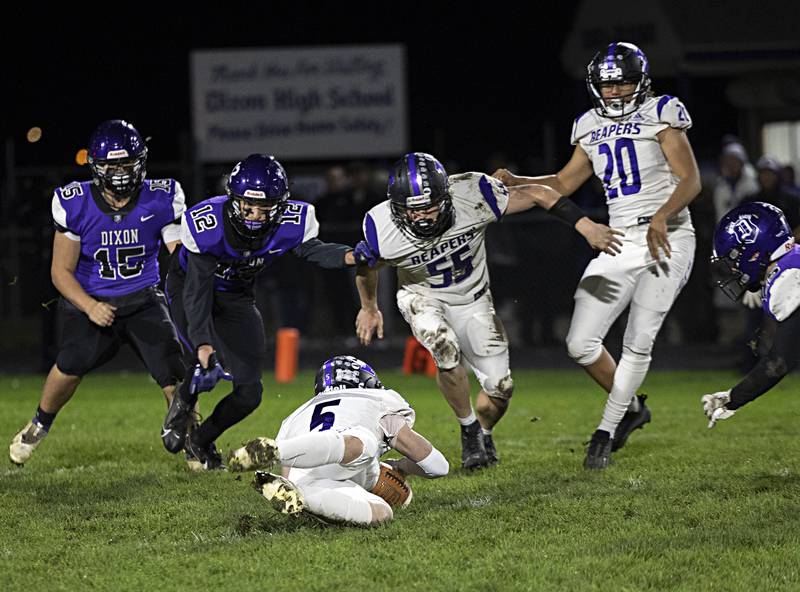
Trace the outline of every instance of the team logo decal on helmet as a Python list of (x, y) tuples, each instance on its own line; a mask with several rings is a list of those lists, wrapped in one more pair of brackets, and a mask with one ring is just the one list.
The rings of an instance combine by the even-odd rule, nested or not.
[(711, 258), (711, 273), (716, 283), (726, 295), (735, 301), (746, 292), (760, 290), (768, 265), (787, 253), (794, 244), (794, 238), (783, 213), (779, 208), (765, 202), (751, 202), (736, 207), (726, 214), (719, 222), (714, 234), (714, 252)]
[[(273, 156), (257, 154), (253, 154), (234, 166), (229, 176), (226, 186), (226, 191), (230, 199), (226, 208), (227, 214), (233, 228), (241, 237), (248, 241), (262, 240), (276, 228), (285, 209), (290, 195), (287, 175), (283, 167)], [(265, 218), (252, 219), (251, 210), (266, 211)]]
[[(387, 190), (393, 222), (410, 238), (428, 240), (441, 235), (452, 225), (453, 219), (452, 199), (449, 192), (449, 183), (447, 174), (441, 163), (428, 153), (408, 153), (394, 164), (390, 176)], [(436, 207), (436, 217), (423, 216), (413, 213), (426, 211)]]
[[(649, 71), (649, 62), (643, 51), (635, 45), (627, 42), (615, 42), (596, 54), (587, 67), (586, 85), (597, 114), (604, 117), (613, 118), (625, 117), (635, 112), (646, 99), (651, 86)], [(610, 84), (635, 84), (634, 90), (630, 94), (612, 98), (602, 98), (602, 86)]]
[(315, 394), (351, 388), (366, 388), (379, 389), (384, 388), (373, 369), (367, 364), (361, 360), (352, 356), (336, 356), (325, 361), (318, 371), (315, 378)]
[(111, 193), (112, 197), (119, 199), (130, 197), (139, 190), (146, 174), (147, 149), (144, 141), (134, 126), (126, 121), (117, 119), (104, 122), (97, 127), (90, 138), (87, 159), (95, 184), (103, 190)]

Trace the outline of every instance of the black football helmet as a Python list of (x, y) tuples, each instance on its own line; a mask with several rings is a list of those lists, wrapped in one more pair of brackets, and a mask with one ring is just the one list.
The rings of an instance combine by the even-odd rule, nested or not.
[[(635, 45), (625, 42), (614, 42), (596, 54), (587, 67), (588, 72), (586, 80), (587, 88), (597, 114), (603, 117), (618, 118), (628, 116), (637, 110), (647, 97), (651, 85), (648, 60), (643, 51)], [(635, 89), (631, 94), (613, 99), (603, 99), (601, 85), (610, 83), (627, 84), (636, 84)]]
[(373, 369), (367, 364), (361, 360), (352, 356), (335, 356), (325, 361), (316, 374), (314, 390), (316, 396), (321, 393), (343, 389), (356, 388), (383, 389), (384, 387)]
[[(428, 153), (409, 153), (395, 163), (392, 168), (387, 190), (393, 221), (405, 233), (416, 239), (431, 239), (441, 235), (453, 224), (453, 208), (447, 173), (441, 163)], [(438, 205), (438, 215), (435, 220), (427, 219), (412, 220), (408, 211), (425, 210)]]

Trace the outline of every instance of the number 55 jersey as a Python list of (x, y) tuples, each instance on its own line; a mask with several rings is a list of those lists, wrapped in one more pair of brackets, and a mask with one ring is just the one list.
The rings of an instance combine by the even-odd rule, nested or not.
[(369, 246), (387, 263), (398, 268), (398, 288), (453, 304), (464, 304), (473, 302), (488, 290), (489, 276), (486, 262), (485, 231), (488, 224), (500, 219), (508, 205), (508, 191), (500, 181), (481, 173), (471, 172), (449, 176), (454, 215), (454, 222), (442, 235), (429, 240), (414, 238), (393, 222), (389, 200), (374, 206), (365, 216), (363, 223), (364, 235)]
[[(665, 95), (646, 99), (640, 108), (631, 115), (623, 118), (613, 119), (602, 117), (592, 108), (574, 121), (571, 140), (573, 145), (579, 144), (591, 160), (595, 175), (603, 182), (609, 210), (610, 227), (623, 228), (645, 223), (671, 195), (679, 181), (670, 168), (657, 136), (660, 132), (669, 127), (685, 130), (691, 127), (692, 121), (684, 105), (675, 97)], [(688, 209), (683, 209), (670, 223), (670, 227), (677, 226), (692, 228)]]

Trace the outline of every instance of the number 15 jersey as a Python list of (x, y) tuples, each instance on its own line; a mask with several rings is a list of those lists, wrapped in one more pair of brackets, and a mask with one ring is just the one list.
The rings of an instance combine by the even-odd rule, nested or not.
[[(595, 175), (603, 182), (609, 210), (610, 226), (620, 228), (637, 225), (653, 214), (668, 200), (679, 181), (670, 168), (656, 135), (668, 127), (685, 130), (691, 127), (692, 121), (684, 105), (675, 97), (665, 95), (646, 99), (639, 109), (629, 116), (618, 119), (611, 119), (599, 116), (593, 108), (577, 118), (573, 125), (571, 141), (573, 145), (579, 144), (591, 160)], [(688, 209), (684, 208), (669, 224), (692, 228)]]
[(398, 288), (441, 300), (451, 304), (473, 303), (476, 293), (483, 293), (489, 282), (485, 246), (485, 231), (488, 224), (500, 219), (508, 205), (508, 191), (500, 181), (481, 173), (471, 172), (449, 176), (450, 192), (453, 202), (454, 220), (450, 228), (438, 237), (428, 240), (414, 238), (399, 228), (393, 221), (389, 201), (385, 201), (372, 208), (365, 216), (363, 223), (364, 236), (371, 248), (387, 263), (398, 268)]

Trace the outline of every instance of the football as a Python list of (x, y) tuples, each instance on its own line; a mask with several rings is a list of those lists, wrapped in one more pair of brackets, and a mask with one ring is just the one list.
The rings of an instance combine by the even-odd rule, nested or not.
[(381, 461), (379, 477), (371, 492), (385, 500), (392, 507), (407, 507), (411, 502), (413, 495), (411, 488), (403, 476), (388, 464)]

